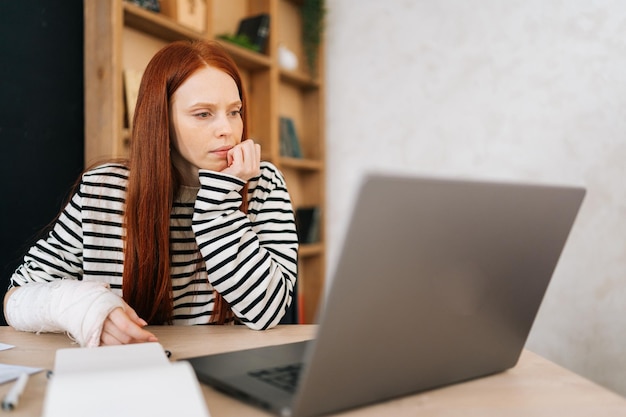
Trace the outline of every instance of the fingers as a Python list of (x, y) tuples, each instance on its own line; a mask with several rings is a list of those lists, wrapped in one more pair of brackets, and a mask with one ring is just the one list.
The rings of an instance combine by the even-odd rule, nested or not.
[(126, 305), (125, 310), (124, 310), (130, 319), (134, 322), (141, 327), (147, 326), (147, 322), (138, 316), (134, 309), (128, 305)]
[(260, 169), (261, 149), (260, 145), (255, 143), (251, 138), (242, 142), (230, 150), (228, 154), (227, 159), (229, 166), (224, 170), (222, 172), (239, 177), (243, 180), (246, 181), (260, 174)]
[(251, 138), (242, 142), (238, 145), (232, 148), (230, 153), (231, 155), (231, 166), (236, 165), (243, 171), (253, 171), (259, 167), (260, 163), (260, 145), (256, 144)]
[(101, 335), (101, 345), (116, 345), (133, 343), (152, 342), (158, 341), (155, 335), (143, 328), (145, 321), (138, 317), (132, 308), (127, 307), (127, 311), (121, 308), (117, 308), (110, 313), (104, 323)]

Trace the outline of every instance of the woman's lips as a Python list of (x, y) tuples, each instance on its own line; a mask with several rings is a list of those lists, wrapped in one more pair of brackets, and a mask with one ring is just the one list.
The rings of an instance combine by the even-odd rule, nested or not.
[(225, 158), (228, 153), (232, 147), (233, 146), (224, 146), (210, 151), (210, 153)]

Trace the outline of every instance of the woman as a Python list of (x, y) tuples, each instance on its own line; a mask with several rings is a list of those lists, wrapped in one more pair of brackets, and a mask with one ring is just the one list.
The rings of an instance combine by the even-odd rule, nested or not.
[(272, 164), (260, 161), (260, 146), (247, 138), (246, 101), (239, 73), (234, 62), (218, 44), (204, 41), (171, 43), (158, 52), (147, 66), (141, 84), (134, 117), (130, 159), (127, 163), (108, 163), (84, 173), (73, 198), (60, 215), (46, 239), (38, 241), (11, 278), (11, 286), (5, 298), (5, 314), (8, 323), (19, 331), (65, 331), (83, 346), (91, 346), (156, 341), (156, 336), (142, 328), (148, 324), (195, 324), (240, 322), (254, 329), (265, 329), (277, 324), (292, 301), (297, 271), (297, 239), (292, 207), (282, 174)]

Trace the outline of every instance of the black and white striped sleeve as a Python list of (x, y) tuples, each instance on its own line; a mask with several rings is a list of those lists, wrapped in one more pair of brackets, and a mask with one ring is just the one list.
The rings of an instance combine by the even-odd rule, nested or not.
[(263, 163), (260, 177), (250, 180), (248, 196), (248, 216), (240, 211), (241, 197), (239, 192), (246, 183), (237, 178), (212, 171), (200, 170), (201, 187), (196, 200), (192, 225), (200, 251), (206, 264), (209, 280), (213, 286), (225, 299), (241, 322), (253, 329), (264, 329), (276, 326), (293, 300), (297, 271), (297, 255), (298, 245), (293, 210), (283, 177), (275, 167), (268, 163)]
[(11, 278), (11, 286), (20, 286), (32, 282), (47, 282), (57, 279), (81, 279), (83, 272), (83, 246), (81, 200), (79, 191), (73, 197), (61, 213), (58, 219), (45, 239), (40, 239), (25, 255), (23, 264), (18, 267)]

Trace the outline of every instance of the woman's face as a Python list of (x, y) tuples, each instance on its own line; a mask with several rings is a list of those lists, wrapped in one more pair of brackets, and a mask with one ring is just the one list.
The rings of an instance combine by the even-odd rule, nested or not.
[(227, 167), (227, 154), (230, 149), (241, 142), (243, 132), (242, 105), (236, 83), (228, 74), (216, 68), (207, 66), (196, 71), (184, 81), (170, 98), (170, 132), (172, 148), (171, 153), (172, 162), (183, 176), (183, 185), (199, 185), (198, 169), (221, 171)]

